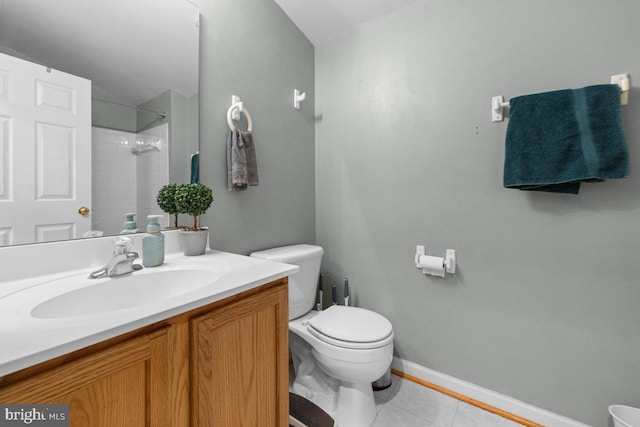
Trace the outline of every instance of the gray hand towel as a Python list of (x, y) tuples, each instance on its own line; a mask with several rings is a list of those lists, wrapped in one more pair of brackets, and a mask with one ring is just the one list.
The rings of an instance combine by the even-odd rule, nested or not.
[(227, 141), (227, 157), (228, 179), (228, 190), (233, 191), (237, 191), (246, 190), (248, 186), (255, 186), (259, 185), (256, 157), (254, 141), (251, 132), (235, 130), (229, 131)]

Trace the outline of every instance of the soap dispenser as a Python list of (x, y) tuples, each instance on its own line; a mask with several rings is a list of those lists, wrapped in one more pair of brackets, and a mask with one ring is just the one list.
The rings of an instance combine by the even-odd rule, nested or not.
[(125, 216), (126, 219), (124, 223), (124, 228), (121, 232), (120, 234), (134, 234), (139, 232), (139, 228), (138, 230), (134, 217), (136, 213), (126, 213)]
[(164, 245), (164, 236), (161, 232), (161, 228), (158, 222), (162, 215), (148, 215), (147, 233), (143, 238), (143, 250), (142, 263), (144, 267), (153, 267), (161, 265), (164, 261), (164, 254), (165, 250)]

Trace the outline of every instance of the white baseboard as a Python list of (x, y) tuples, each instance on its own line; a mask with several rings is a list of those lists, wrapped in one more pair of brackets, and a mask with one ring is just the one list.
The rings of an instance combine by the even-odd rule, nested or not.
[(509, 413), (548, 427), (592, 427), (578, 421), (559, 415), (493, 391), (433, 370), (395, 356), (392, 363), (392, 368), (412, 376), (483, 403)]

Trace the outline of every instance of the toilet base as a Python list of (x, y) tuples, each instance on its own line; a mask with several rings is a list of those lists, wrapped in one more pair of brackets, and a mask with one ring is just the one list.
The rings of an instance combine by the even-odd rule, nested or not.
[(294, 363), (295, 379), (290, 387), (290, 391), (309, 400), (326, 412), (334, 419), (337, 427), (370, 427), (376, 417), (376, 407), (371, 383), (352, 383), (340, 381), (325, 374), (314, 361), (311, 349), (303, 340), (294, 334), (290, 334), (290, 346)]
[(316, 385), (311, 389), (303, 384), (304, 381), (295, 381), (290, 388), (292, 392), (304, 397), (312, 402), (332, 417), (334, 418), (337, 427), (370, 427), (376, 416), (376, 407), (373, 392), (370, 384), (353, 384), (345, 383), (323, 384), (322, 388), (317, 388), (319, 382), (316, 378), (312, 382)]
[(335, 417), (339, 426), (370, 427), (376, 416), (376, 406), (372, 388), (370, 383), (360, 384), (353, 384), (341, 383), (338, 389), (337, 398), (336, 414)]

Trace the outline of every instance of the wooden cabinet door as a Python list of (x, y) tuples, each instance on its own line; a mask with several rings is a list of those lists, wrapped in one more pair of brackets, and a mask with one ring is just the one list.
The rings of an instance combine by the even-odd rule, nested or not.
[(70, 404), (70, 426), (75, 427), (108, 427), (171, 426), (171, 410), (168, 397), (168, 353), (167, 329), (135, 338), (107, 349), (62, 365), (0, 389), (0, 402), (14, 404)]
[(191, 378), (192, 392), (192, 425), (199, 427), (217, 426), (226, 427), (281, 427), (288, 426), (288, 309), (286, 280), (282, 284), (214, 310), (191, 320), (192, 347)]

